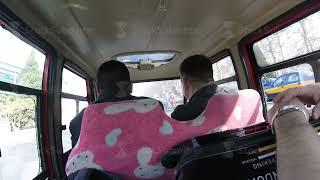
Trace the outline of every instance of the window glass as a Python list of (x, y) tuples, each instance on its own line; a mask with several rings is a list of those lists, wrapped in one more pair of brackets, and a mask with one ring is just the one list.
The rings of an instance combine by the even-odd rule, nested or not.
[(264, 88), (266, 88), (272, 86), (274, 82), (276, 79), (274, 78), (264, 78), (264, 76), (261, 80), (263, 87)]
[(253, 44), (253, 48), (256, 59), (259, 66), (263, 67), (281, 62), (306, 54), (319, 50), (320, 50), (320, 31), (318, 30), (320, 26), (320, 12), (317, 12), (277, 32)]
[(165, 112), (170, 116), (174, 109), (177, 105), (183, 104), (183, 95), (181, 87), (181, 83), (180, 80), (167, 80), (165, 81), (156, 81), (150, 82), (134, 83), (133, 86), (133, 91), (132, 95), (137, 96), (141, 96), (150, 97), (158, 100), (161, 101), (164, 106), (165, 110)]
[(89, 105), (87, 101), (79, 101), (79, 112), (80, 112)]
[(289, 83), (292, 83), (299, 82), (299, 74), (298, 73), (294, 73), (294, 74), (289, 75), (288, 80)]
[(239, 91), (237, 90), (239, 90), (238, 86), (237, 81), (233, 81), (231, 82), (230, 82), (218, 85), (220, 87), (224, 89), (229, 92)]
[(215, 63), (212, 64), (213, 72), (213, 77), (215, 81), (217, 81), (231, 77), (235, 76), (236, 75), (233, 64), (232, 60), (230, 56), (228, 56), (224, 58)]
[(269, 109), (272, 105), (272, 101), (275, 97), (277, 94), (290, 88), (292, 88), (302, 86), (315, 83), (315, 78), (311, 65), (307, 64), (302, 64), (300, 65), (291, 67), (267, 73), (262, 76), (262, 82), (267, 82), (265, 81), (272, 82), (268, 85), (263, 85), (264, 92), (268, 107)]
[(39, 51), (26, 43), (15, 36), (10, 32), (4, 29), (0, 25), (0, 81), (23, 86), (36, 89), (42, 89), (42, 82), (44, 63), (46, 58), (44, 54)]
[(65, 152), (71, 149), (72, 146), (71, 141), (71, 134), (69, 128), (70, 123), (73, 118), (86, 107), (88, 106), (88, 102), (71, 99), (62, 98), (61, 103), (62, 122), (63, 125), (66, 125), (66, 130), (62, 131), (62, 137), (63, 151)]
[(116, 57), (117, 60), (124, 63), (133, 63), (137, 64), (138, 63), (142, 60), (149, 60), (153, 62), (163, 62), (172, 60), (175, 57), (176, 53), (168, 52), (163, 52), (159, 53), (147, 53), (135, 54), (121, 55)]
[(285, 84), (286, 82), (287, 75), (286, 74), (282, 76), (277, 79), (276, 80), (274, 83), (274, 85), (275, 87), (280, 86)]
[(35, 96), (31, 96), (21, 95), (0, 91), (0, 140), (1, 155), (0, 160), (0, 179), (10, 179), (19, 180), (32, 179), (38, 175), (41, 171), (41, 161), (39, 155), (36, 122), (36, 106), (37, 102)]
[[(65, 152), (71, 149), (72, 147), (71, 138), (71, 134), (69, 128), (69, 127), (71, 120), (85, 108), (88, 106), (88, 102), (75, 99), (71, 99), (63, 98), (61, 100), (61, 120), (62, 125), (66, 125), (66, 129), (62, 133), (62, 139), (63, 151)], [(76, 74), (65, 68), (63, 69), (62, 82), (62, 92), (74, 95), (85, 97), (87, 96), (86, 80)]]
[(86, 97), (87, 95), (86, 80), (75, 74), (67, 69), (64, 68), (63, 70), (62, 81), (62, 92), (71, 94)]

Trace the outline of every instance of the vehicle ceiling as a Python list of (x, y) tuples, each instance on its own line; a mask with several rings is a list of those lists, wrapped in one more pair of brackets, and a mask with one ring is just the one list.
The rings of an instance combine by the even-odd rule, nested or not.
[(0, 0), (5, 4), (16, 14), (50, 43), (59, 53), (75, 62), (92, 75), (101, 63), (120, 53), (144, 51), (172, 50), (181, 52), (174, 61), (161, 67), (148, 71), (132, 70), (131, 75), (133, 80), (142, 80), (160, 78), (166, 78), (178, 76), (178, 66), (185, 57), (198, 53), (212, 55), (227, 47), (234, 50), (231, 52), (237, 52), (237, 44), (242, 37), (303, 1), (299, 0), (186, 0), (25, 0)]

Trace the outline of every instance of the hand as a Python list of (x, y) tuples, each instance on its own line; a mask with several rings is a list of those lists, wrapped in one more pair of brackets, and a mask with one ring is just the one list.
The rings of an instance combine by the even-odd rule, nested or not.
[(277, 111), (278, 113), (279, 109), (285, 106), (290, 105), (298, 106), (307, 114), (309, 114), (308, 111), (305, 106), (298, 98), (295, 97), (290, 100), (290, 101), (278, 103), (275, 103), (272, 108), (268, 111), (267, 115), (268, 117), (268, 121), (271, 126), (273, 125), (273, 122), (276, 116), (277, 116)]
[(314, 119), (318, 119), (320, 116), (320, 84), (311, 84), (313, 85), (304, 86), (287, 90), (287, 91), (282, 92), (275, 98), (274, 103), (277, 104), (281, 104), (290, 102), (293, 98), (298, 98), (302, 103), (310, 105), (315, 105), (315, 106), (312, 111), (312, 116)]

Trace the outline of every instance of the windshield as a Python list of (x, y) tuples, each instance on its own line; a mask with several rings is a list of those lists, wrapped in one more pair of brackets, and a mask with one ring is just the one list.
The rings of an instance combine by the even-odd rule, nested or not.
[(163, 81), (156, 81), (150, 82), (134, 83), (133, 86), (133, 91), (132, 95), (137, 96), (141, 96), (150, 97), (158, 100), (161, 101), (164, 106), (164, 111), (165, 109), (166, 114), (170, 116), (176, 106), (183, 104), (183, 94), (182, 92), (180, 80), (167, 80)]
[(124, 63), (138, 63), (142, 60), (149, 60), (153, 62), (164, 62), (172, 60), (176, 54), (174, 53), (170, 53), (165, 52), (161, 53), (147, 53), (135, 54), (121, 55), (116, 57), (117, 60)]

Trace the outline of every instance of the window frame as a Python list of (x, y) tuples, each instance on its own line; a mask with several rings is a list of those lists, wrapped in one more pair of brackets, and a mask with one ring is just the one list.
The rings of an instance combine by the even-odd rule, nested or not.
[[(261, 79), (262, 75), (269, 72), (275, 71), (294, 66), (312, 62), (316, 61), (320, 59), (320, 50), (300, 56), (281, 62), (271, 65), (264, 67), (260, 67), (258, 64), (253, 51), (253, 44), (258, 41), (287, 27), (299, 21), (320, 10), (320, 1), (310, 0), (301, 3), (296, 6), (278, 17), (272, 20), (263, 26), (251, 33), (242, 38), (238, 44), (238, 48), (240, 56), (245, 72), (246, 79), (249, 87), (253, 89), (258, 90), (263, 96), (263, 89)], [(316, 79), (317, 79), (316, 73), (315, 75)]]
[(264, 104), (264, 114), (266, 119), (267, 109), (267, 103), (265, 98), (262, 80), (262, 77), (264, 74), (299, 65), (305, 64), (309, 64), (312, 68), (316, 82), (320, 81), (320, 72), (314, 71), (320, 66), (320, 62), (316, 62), (320, 60), (320, 50), (293, 58), (291, 59), (264, 67), (260, 67), (257, 62), (253, 49), (253, 44), (258, 41), (287, 27), (319, 11), (320, 9), (320, 1), (313, 0), (309, 0), (301, 3), (286, 12), (278, 17), (270, 21), (256, 30), (250, 33), (240, 40), (238, 44), (238, 49), (243, 68), (245, 71), (245, 77), (249, 88), (255, 89), (260, 93), (262, 100)]
[(237, 68), (236, 68), (234, 59), (230, 50), (231, 49), (225, 49), (221, 51), (214, 55), (209, 58), (212, 64), (216, 63), (225, 58), (229, 56), (230, 56), (235, 73), (235, 75), (221, 80), (215, 81), (216, 84), (219, 85), (232, 82), (235, 81), (237, 82), (238, 89), (240, 90), (241, 88), (240, 86), (238, 73)]
[[(112, 60), (119, 61), (116, 59), (120, 56), (127, 56), (134, 55), (149, 54), (166, 53), (171, 53), (175, 55), (171, 58), (164, 60), (157, 61), (153, 62), (152, 60), (152, 63), (160, 63), (167, 62), (167, 63), (172, 61), (180, 54), (182, 54), (178, 51), (168, 50), (162, 50), (158, 51), (146, 51), (130, 52), (117, 54), (111, 57)], [(139, 62), (122, 62), (125, 64), (139, 64)], [(119, 62), (121, 62), (120, 60)]]
[(76, 75), (84, 79), (86, 83), (86, 87), (87, 95), (86, 97), (82, 96), (76, 95), (69, 93), (62, 92), (62, 83), (63, 73), (61, 76), (61, 98), (73, 99), (76, 100), (83, 101), (92, 102), (93, 99), (92, 96), (90, 89), (91, 89), (90, 82), (92, 79), (83, 69), (73, 63), (69, 60), (68, 59), (64, 59), (61, 72), (63, 72), (63, 69), (66, 69), (70, 71)]
[[(76, 98), (82, 101), (86, 101), (90, 104), (93, 103), (97, 96), (97, 93), (95, 89), (95, 82), (93, 78), (80, 67), (75, 64), (71, 61), (65, 58), (64, 59), (62, 69), (65, 68), (77, 75), (85, 79), (86, 80), (87, 96), (85, 97), (86, 99), (84, 100), (82, 96), (73, 95), (71, 94), (61, 92), (63, 93), (66, 99), (68, 95), (70, 98), (68, 99), (72, 99)], [(61, 85), (62, 83), (62, 78), (61, 80)], [(62, 91), (62, 86), (61, 89)]]
[[(75, 100), (76, 102), (76, 114), (80, 113), (79, 108), (79, 102), (81, 101), (85, 101), (89, 103), (87, 104), (91, 104), (94, 100), (94, 94), (90, 93), (95, 91), (91, 90), (94, 88), (93, 84), (93, 79), (81, 68), (68, 59), (64, 58), (61, 68), (61, 80), (60, 85), (61, 91), (61, 95), (59, 99), (60, 103), (60, 111), (61, 109), (62, 105), (62, 99), (68, 99)], [(78, 76), (84, 79), (86, 84), (86, 89), (87, 93), (86, 97), (68, 93), (62, 92), (63, 69), (66, 69)], [(62, 133), (63, 130), (66, 130), (66, 125), (62, 124), (62, 111), (61, 111), (59, 119), (59, 123), (61, 127), (61, 131), (59, 131), (59, 135), (57, 138), (59, 153), (64, 154), (63, 150)], [(62, 174), (65, 174), (63, 160), (59, 158), (60, 162), (61, 170), (60, 170)]]
[[(80, 113), (79, 108), (79, 102), (82, 101), (86, 101), (89, 105), (92, 101), (93, 102), (94, 97), (93, 99), (91, 92), (93, 92), (90, 90), (92, 87), (90, 82), (92, 82), (92, 78), (81, 68), (73, 63), (69, 60), (68, 59), (64, 59), (62, 67), (61, 82), (61, 96), (60, 100), (61, 101), (62, 98), (67, 99), (75, 100), (76, 102), (76, 114)], [(87, 93), (86, 97), (69, 93), (66, 93), (62, 91), (62, 85), (63, 73), (63, 69), (66, 69), (78, 76), (84, 79), (86, 84), (86, 89)], [(67, 125), (62, 125), (62, 117), (61, 117), (60, 121), (62, 128), (62, 130), (65, 130), (65, 126)], [(62, 104), (60, 101), (61, 106), (62, 106)], [(62, 112), (61, 111), (61, 116), (62, 116)], [(62, 141), (62, 136), (61, 139)]]
[(41, 179), (49, 177), (56, 177), (55, 171), (57, 168), (54, 157), (56, 157), (55, 151), (52, 147), (53, 139), (54, 135), (51, 127), (54, 125), (50, 101), (52, 101), (53, 97), (54, 91), (52, 84), (54, 82), (52, 79), (52, 75), (55, 71), (56, 57), (57, 57), (56, 52), (52, 46), (40, 36), (18, 17), (6, 6), (0, 2), (0, 24), (2, 28), (7, 30), (14, 35), (29, 45), (45, 54), (46, 57), (44, 65), (42, 81), (42, 86), (41, 90), (26, 87), (9, 83), (4, 82), (0, 82), (0, 90), (11, 92), (19, 94), (32, 95), (36, 96), (37, 105), (35, 110), (36, 114), (37, 142), (38, 146), (40, 163), (42, 170), (34, 179)]
[[(142, 80), (132, 81), (132, 84), (137, 83), (150, 82), (161, 81), (176, 80), (180, 80), (181, 82), (181, 78), (179, 77), (172, 77), (168, 78), (163, 78), (148, 80)], [(187, 102), (187, 100), (185, 96), (183, 94), (183, 104), (186, 104)]]
[[(31, 46), (44, 53), (46, 57), (43, 70), (42, 89), (39, 90), (4, 82), (0, 82), (0, 90), (17, 93), (18, 94), (35, 95), (37, 98), (37, 103), (36, 112), (37, 118), (36, 120), (38, 133), (37, 142), (39, 149), (39, 157), (41, 162), (42, 172), (39, 172), (39, 175), (34, 178), (36, 180), (50, 178), (54, 179), (57, 177), (64, 177), (65, 173), (64, 168), (64, 164), (62, 164), (62, 149), (58, 142), (62, 140), (57, 137), (61, 136), (61, 120), (56, 116), (60, 114), (61, 106), (61, 94), (57, 90), (61, 91), (61, 83), (59, 86), (59, 80), (61, 80), (62, 74), (56, 74), (62, 72), (61, 68), (63, 67), (61, 63), (64, 63), (64, 59), (58, 61), (58, 56), (54, 48), (45, 40), (32, 29), (18, 17), (6, 6), (0, 2), (0, 25), (4, 28), (23, 41)], [(87, 100), (89, 103), (93, 102), (95, 96), (94, 87), (94, 81), (89, 75), (86, 81), (87, 93)]]
[(170, 77), (168, 78), (163, 78), (153, 79), (141, 80), (137, 80), (131, 82), (133, 83), (137, 83), (150, 82), (159, 81), (174, 80), (180, 80), (180, 77)]

